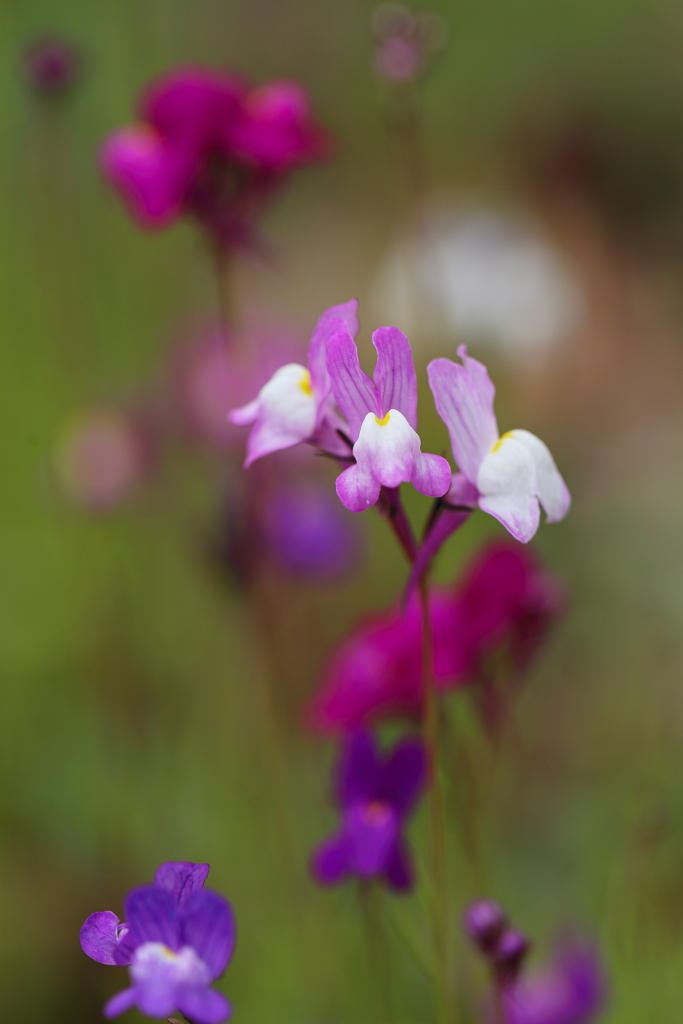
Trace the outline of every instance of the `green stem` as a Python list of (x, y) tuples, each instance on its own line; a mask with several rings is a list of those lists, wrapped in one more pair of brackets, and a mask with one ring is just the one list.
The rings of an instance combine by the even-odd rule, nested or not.
[(429, 794), (433, 894), (432, 899), (432, 925), (435, 962), (435, 996), (437, 1021), (450, 1024), (452, 1018), (450, 992), (448, 978), (448, 890), (446, 868), (445, 833), (443, 796), (439, 766), (439, 750), (440, 746), (438, 705), (433, 672), (433, 650), (427, 581), (423, 578), (420, 584), (420, 598), (422, 617), (422, 650), (424, 738), (428, 762)]
[(359, 886), (359, 895), (364, 922), (368, 952), (368, 961), (371, 977), (371, 985), (375, 992), (377, 1018), (378, 1024), (391, 1024), (391, 990), (387, 947), (383, 921), (381, 900), (382, 894), (377, 885), (371, 880), (361, 879)]

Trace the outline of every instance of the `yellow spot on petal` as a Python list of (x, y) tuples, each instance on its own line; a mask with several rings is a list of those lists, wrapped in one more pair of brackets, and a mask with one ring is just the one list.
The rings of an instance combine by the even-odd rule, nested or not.
[(368, 825), (372, 827), (379, 827), (385, 824), (391, 816), (392, 810), (390, 805), (381, 801), (373, 801), (363, 809), (363, 816)]
[(309, 371), (306, 370), (303, 378), (300, 383), (300, 386), (302, 390), (307, 396), (312, 397), (311, 380)]
[(390, 412), (387, 412), (383, 419), (381, 421), (375, 414), (375, 418), (378, 425), (382, 426), (386, 425), (389, 421), (390, 416)]
[(512, 431), (508, 431), (502, 435), (490, 451), (494, 454), (500, 447), (505, 439), (512, 436)]

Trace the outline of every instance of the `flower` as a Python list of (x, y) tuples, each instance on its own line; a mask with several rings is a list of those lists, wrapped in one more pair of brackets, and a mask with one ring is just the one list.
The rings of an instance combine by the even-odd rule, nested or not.
[(142, 98), (139, 123), (124, 127), (111, 134), (101, 147), (102, 172), (123, 197), (136, 220), (151, 230), (165, 227), (184, 214), (193, 215), (223, 248), (248, 244), (252, 235), (251, 218), (288, 171), (303, 163), (326, 156), (329, 148), (326, 136), (312, 119), (308, 97), (299, 84), (278, 80), (255, 89), (237, 75), (191, 66), (176, 69), (150, 86)]
[(405, 82), (417, 78), (424, 70), (427, 54), (444, 46), (447, 34), (446, 25), (438, 15), (430, 13), (415, 14), (399, 4), (385, 3), (376, 8), (371, 19), (371, 26), (377, 41), (375, 56), (375, 69), (379, 77), (391, 82)]
[(36, 94), (43, 96), (54, 96), (64, 94), (75, 84), (79, 77), (81, 61), (79, 52), (68, 40), (55, 36), (44, 36), (31, 41), (24, 55), (23, 70), (28, 84)]
[(409, 480), (420, 493), (433, 497), (444, 496), (450, 484), (450, 470), (446, 460), (436, 455), (422, 453), (420, 439), (417, 433), (417, 383), (411, 348), (406, 336), (394, 326), (375, 330), (372, 338), (378, 357), (372, 380), (361, 370), (356, 345), (348, 332), (338, 333), (327, 344), (327, 364), (333, 393), (338, 406), (348, 422), (355, 463), (341, 473), (336, 482), (337, 494), (344, 505), (352, 512), (362, 511), (378, 501), (381, 487), (394, 488)]
[(372, 735), (366, 731), (358, 731), (347, 738), (343, 745), (336, 781), (336, 799), (342, 814), (341, 829), (319, 846), (312, 856), (312, 870), (318, 881), (325, 885), (333, 885), (354, 874), (363, 879), (382, 877), (394, 890), (405, 891), (413, 885), (413, 871), (410, 855), (402, 830), (425, 784), (426, 772), (426, 758), (421, 740), (409, 738), (400, 741), (384, 755), (378, 751)]
[[(328, 308), (319, 320), (310, 341), (307, 368), (295, 362), (280, 367), (262, 388), (254, 400), (230, 413), (230, 422), (237, 425), (252, 425), (244, 467), (248, 468), (254, 461), (269, 453), (291, 447), (305, 441), (315, 441), (318, 436), (324, 436), (334, 447), (339, 448), (339, 440), (336, 435), (336, 424), (331, 407), (331, 385), (326, 360), (326, 352), (330, 339), (341, 331), (350, 330), (354, 336), (358, 331), (357, 300), (351, 299), (346, 303)], [(342, 445), (340, 450), (348, 455), (348, 450)]]
[(101, 409), (84, 413), (70, 425), (62, 437), (55, 456), (55, 466), (59, 482), (65, 493), (75, 502), (95, 512), (109, 511), (130, 496), (142, 482), (150, 466), (152, 454), (152, 438), (142, 425), (118, 411)]
[[(434, 677), (438, 689), (449, 689), (485, 678), (487, 661), (496, 651), (507, 650), (510, 666), (516, 673), (524, 670), (562, 606), (563, 598), (558, 581), (543, 570), (530, 552), (507, 540), (488, 544), (470, 563), (455, 588), (433, 588), (430, 593), (430, 613), (434, 659)], [(404, 610), (400, 606), (364, 621), (337, 650), (323, 671), (322, 682), (306, 713), (312, 728), (326, 733), (350, 730), (370, 721), (405, 715), (420, 718), (422, 707), (421, 619), (418, 601), (413, 595)]]
[(543, 969), (523, 975), (503, 991), (503, 1003), (508, 1024), (587, 1024), (596, 1019), (604, 1007), (606, 1000), (606, 984), (603, 967), (595, 947), (585, 941), (564, 941), (558, 946), (552, 963)]
[(220, 1024), (231, 1015), (231, 1007), (225, 997), (210, 986), (225, 970), (233, 954), (235, 942), (235, 922), (232, 907), (219, 893), (203, 888), (210, 865), (185, 862), (166, 862), (156, 870), (154, 885), (145, 885), (130, 892), (125, 902), (126, 924), (108, 910), (89, 915), (80, 932), (81, 947), (87, 955), (103, 964), (128, 966), (132, 985), (113, 997), (104, 1007), (104, 1017), (112, 1018), (135, 1006), (147, 1016), (165, 1019), (177, 1009), (198, 1024)]
[(539, 501), (545, 509), (548, 522), (557, 522), (566, 515), (571, 501), (569, 492), (545, 444), (529, 431), (516, 429), (500, 436), (493, 408), (495, 389), (483, 364), (468, 355), (466, 345), (457, 349), (463, 365), (444, 358), (435, 359), (428, 366), (427, 370), (437, 409), (449, 432), (454, 458), (461, 472), (455, 474), (445, 502), (454, 505), (475, 505), (497, 518), (517, 540), (526, 544), (536, 532), (540, 518)]

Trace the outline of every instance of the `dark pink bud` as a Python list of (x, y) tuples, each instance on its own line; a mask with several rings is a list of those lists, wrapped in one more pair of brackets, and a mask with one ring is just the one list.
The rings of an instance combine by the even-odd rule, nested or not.
[(23, 68), (26, 79), (33, 91), (41, 95), (55, 95), (67, 91), (78, 78), (80, 70), (80, 59), (77, 51), (68, 41), (54, 37), (43, 37), (33, 41), (28, 47), (23, 60)]
[(480, 948), (487, 955), (491, 955), (500, 936), (507, 924), (507, 917), (504, 911), (496, 902), (489, 900), (479, 900), (469, 905), (463, 917), (463, 926), (466, 933)]
[(496, 973), (500, 981), (507, 984), (515, 980), (518, 975), (530, 945), (529, 941), (523, 933), (514, 929), (506, 929), (500, 936), (492, 953)]

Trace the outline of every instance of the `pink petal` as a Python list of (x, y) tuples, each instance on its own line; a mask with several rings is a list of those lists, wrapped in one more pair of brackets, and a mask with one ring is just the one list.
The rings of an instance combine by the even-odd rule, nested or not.
[(381, 417), (381, 411), (378, 392), (373, 383), (360, 367), (357, 348), (349, 333), (339, 333), (330, 339), (327, 345), (327, 367), (330, 375), (333, 394), (339, 408), (348, 421), (351, 440), (355, 442), (358, 438), (363, 421), (369, 411)]
[(378, 354), (377, 362), (373, 375), (374, 380), (379, 392), (382, 411), (385, 413), (392, 409), (400, 411), (413, 429), (417, 431), (417, 382), (411, 347), (407, 337), (395, 327), (384, 327), (375, 331), (372, 340)]
[(459, 468), (471, 483), (475, 483), (481, 462), (498, 440), (498, 431), (493, 405), (495, 390), (485, 366), (467, 354), (466, 346), (460, 346), (458, 350), (464, 365), (457, 364), (446, 358), (434, 359), (427, 367), (428, 376), (437, 409), (449, 432), (454, 457)]

